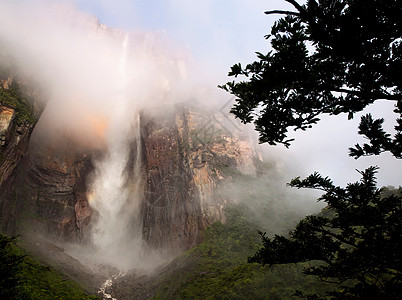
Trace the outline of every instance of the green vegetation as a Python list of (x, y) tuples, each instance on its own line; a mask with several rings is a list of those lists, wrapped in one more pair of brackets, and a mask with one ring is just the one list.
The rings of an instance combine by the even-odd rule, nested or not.
[(18, 84), (13, 82), (9, 89), (4, 89), (0, 87), (0, 105), (15, 109), (15, 119), (17, 124), (20, 125), (26, 121), (33, 125), (37, 121), (34, 115), (32, 106), (22, 92)]
[(154, 283), (157, 293), (154, 299), (293, 299), (295, 291), (300, 289), (307, 290), (313, 293), (326, 291), (331, 285), (323, 283), (311, 276), (303, 276), (302, 269), (315, 263), (305, 264), (301, 263), (276, 266), (271, 268), (257, 264), (248, 264), (245, 259), (257, 250), (259, 243), (259, 237), (256, 226), (249, 222), (245, 214), (246, 207), (232, 206), (226, 209), (227, 220), (225, 224), (217, 223), (204, 231), (202, 244), (184, 253), (171, 264), (175, 267)]
[(89, 295), (77, 284), (64, 275), (50, 267), (42, 265), (33, 257), (29, 255), (17, 245), (15, 238), (11, 238), (1, 234), (0, 237), (0, 299), (14, 299), (41, 300), (46, 299), (50, 300), (57, 299), (99, 299), (98, 297)]

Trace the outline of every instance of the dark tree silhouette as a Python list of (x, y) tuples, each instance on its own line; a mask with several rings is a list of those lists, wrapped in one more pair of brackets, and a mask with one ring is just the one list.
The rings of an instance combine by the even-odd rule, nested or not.
[[(305, 130), (318, 122), (321, 115), (347, 113), (350, 118), (370, 104), (380, 99), (394, 101), (397, 115), (394, 137), (382, 129), (383, 119), (375, 119), (369, 114), (362, 117), (358, 133), (368, 138), (368, 143), (350, 148), (350, 156), (357, 158), (367, 155), (377, 155), (388, 150), (397, 159), (402, 158), (402, 2), (398, 0), (308, 0), (304, 6), (293, 0), (284, 0), (294, 5), (295, 11), (274, 10), (265, 13), (286, 15), (273, 25), (270, 35), (265, 37), (271, 41), (272, 50), (265, 54), (257, 53), (258, 60), (243, 68), (240, 63), (232, 66), (229, 76), (247, 78), (242, 81), (231, 81), (220, 87), (236, 96), (236, 103), (231, 111), (244, 123), (254, 123), (260, 135), (260, 142), (275, 145), (279, 143), (289, 147), (292, 140), (288, 136), (288, 129)], [(303, 180), (297, 178), (291, 181), (290, 187), (319, 189), (325, 192), (319, 200), (326, 201), (327, 207), (321, 214), (305, 217), (288, 236), (268, 237), (262, 232), (262, 248), (248, 261), (269, 264), (295, 263), (318, 260), (320, 265), (306, 269), (305, 274), (315, 275), (325, 281), (336, 281), (344, 286), (328, 295), (334, 299), (400, 299), (402, 292), (402, 266), (400, 256), (402, 245), (402, 193), (387, 193), (386, 197), (376, 186), (377, 167), (371, 167), (361, 172), (362, 181), (349, 184), (344, 188), (334, 186), (331, 180), (315, 173)], [(319, 295), (306, 295), (311, 299), (318, 299)]]
[(400, 255), (400, 250), (402, 246), (402, 198), (400, 194), (388, 192), (387, 196), (383, 197), (380, 189), (376, 188), (376, 183), (375, 179), (376, 167), (371, 167), (361, 173), (362, 177), (360, 182), (349, 184), (344, 188), (334, 186), (331, 180), (316, 173), (303, 180), (297, 178), (291, 181), (290, 185), (294, 187), (319, 189), (325, 192), (319, 200), (325, 201), (328, 205), (325, 211), (317, 216), (308, 216), (298, 224), (295, 230), (291, 232), (289, 237), (277, 236), (271, 239), (262, 234), (263, 247), (253, 256), (249, 258), (249, 262), (259, 262), (265, 264), (277, 264), (318, 260), (325, 262), (321, 266), (307, 268), (304, 274), (317, 276), (322, 280), (346, 284), (342, 289), (331, 293), (334, 298), (345, 299), (351, 298), (364, 299), (397, 299), (401, 294), (402, 266)]
[[(258, 60), (243, 68), (240, 63), (232, 66), (229, 76), (245, 76), (246, 80), (229, 82), (220, 87), (238, 97), (232, 111), (243, 123), (254, 122), (262, 143), (267, 142), (273, 145), (281, 143), (288, 147), (292, 140), (288, 138), (288, 128), (306, 130), (319, 121), (320, 115), (347, 113), (350, 118), (376, 100), (383, 99), (396, 102), (395, 112), (401, 115), (402, 109), (402, 2), (398, 0), (310, 0), (303, 6), (292, 0), (284, 0), (295, 6), (295, 11), (270, 11), (265, 13), (279, 13), (287, 15), (275, 23), (270, 34), (265, 37), (271, 41), (272, 50), (265, 54), (257, 53)], [(378, 154), (388, 150), (397, 158), (402, 158), (402, 118), (397, 118), (396, 134), (393, 138), (382, 130), (382, 120), (373, 120), (369, 114), (362, 118), (359, 133), (368, 138), (369, 143), (362, 146), (356, 145), (349, 153), (356, 158), (365, 155)]]

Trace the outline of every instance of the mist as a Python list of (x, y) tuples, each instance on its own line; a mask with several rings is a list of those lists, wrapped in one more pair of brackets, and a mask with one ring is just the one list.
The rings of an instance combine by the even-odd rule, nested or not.
[[(90, 238), (90, 244), (82, 248), (75, 245), (66, 245), (71, 254), (95, 268), (105, 264), (123, 271), (133, 268), (146, 269), (157, 266), (162, 260), (161, 254), (152, 252), (142, 240), (142, 221), (140, 217), (140, 205), (143, 199), (143, 184), (141, 170), (140, 112), (164, 112), (175, 103), (182, 102), (196, 94), (187, 74), (188, 55), (174, 46), (163, 33), (140, 31), (126, 32), (101, 25), (96, 18), (78, 11), (69, 4), (55, 4), (48, 0), (39, 3), (4, 1), (0, 5), (0, 35), (1, 51), (13, 55), (13, 67), (19, 80), (30, 79), (30, 84), (40, 87), (48, 97), (45, 109), (35, 130), (36, 143), (55, 146), (65, 143), (72, 143), (79, 146), (81, 151), (96, 151), (101, 154), (93, 157), (94, 172), (88, 184), (88, 199), (96, 214)], [(134, 150), (134, 166), (132, 175), (127, 169), (130, 153)]]
[[(102, 154), (94, 158), (94, 175), (88, 187), (89, 203), (98, 213), (91, 236), (90, 251), (73, 245), (70, 250), (78, 257), (94, 265), (107, 264), (118, 269), (143, 268), (153, 267), (163, 262), (162, 253), (152, 252), (145, 244), (141, 237), (140, 204), (143, 198), (141, 167), (140, 113), (146, 112), (154, 115), (165, 114), (177, 103), (195, 100), (206, 105), (220, 107), (233, 97), (217, 89), (215, 85), (227, 82), (226, 74), (231, 65), (239, 61), (235, 58), (240, 51), (228, 41), (237, 37), (232, 31), (230, 40), (224, 39), (226, 31), (217, 32), (209, 42), (206, 31), (203, 35), (204, 39), (195, 53), (191, 52), (196, 46), (188, 47), (183, 40), (187, 35), (188, 28), (183, 28), (171, 39), (166, 32), (157, 28), (126, 31), (107, 27), (95, 17), (77, 10), (71, 2), (37, 1), (7, 1), (0, 2), (0, 52), (12, 54), (18, 78), (30, 78), (30, 84), (40, 86), (48, 96), (48, 102), (34, 132), (41, 143), (55, 144), (71, 140), (84, 149), (98, 151)], [(344, 132), (358, 131), (356, 122), (347, 123), (340, 115), (335, 122), (325, 117), (310, 133), (296, 133), (296, 140), (289, 150), (279, 147), (262, 146), (265, 157), (272, 165), (270, 176), (250, 181), (241, 181), (225, 187), (229, 197), (250, 208), (250, 216), (258, 226), (272, 234), (286, 232), (289, 226), (305, 215), (316, 212), (324, 206), (316, 203), (317, 193), (301, 193), (286, 187), (286, 182), (297, 176), (306, 176), (316, 170), (335, 179), (335, 183), (343, 185), (359, 178), (355, 168), (362, 169), (371, 164), (378, 164), (383, 167), (380, 171), (380, 185), (399, 185), (402, 176), (394, 171), (401, 167), (400, 162), (383, 163), (376, 158), (372, 161), (363, 160), (357, 165), (347, 155), (347, 148), (357, 142), (355, 134), (345, 136)], [(131, 149), (135, 149), (135, 172), (128, 175), (126, 167)], [(261, 51), (249, 41), (242, 51)], [(142, 23), (140, 15), (132, 14), (133, 23), (138, 25)], [(199, 4), (206, 15), (210, 10), (207, 4)], [(383, 109), (376, 105), (371, 111), (390, 110), (389, 105)], [(266, 25), (261, 31), (260, 44), (267, 29)], [(194, 16), (194, 11), (188, 5), (183, 8), (193, 12), (188, 17)], [(253, 59), (251, 55), (240, 59), (247, 62)], [(238, 12), (243, 7), (236, 1)], [(108, 8), (112, 2), (104, 1)], [(122, 13), (114, 10), (116, 16)]]
[[(105, 265), (118, 270), (151, 270), (171, 257), (171, 253), (153, 250), (144, 242), (142, 235), (141, 204), (144, 198), (143, 191), (144, 181), (142, 171), (141, 119), (140, 113), (154, 116), (165, 115), (174, 109), (174, 104), (197, 101), (219, 107), (227, 99), (219, 100), (219, 91), (215, 88), (211, 89), (211, 81), (197, 68), (200, 64), (194, 61), (187, 49), (180, 47), (161, 31), (132, 30), (128, 31), (108, 27), (100, 23), (95, 17), (77, 10), (71, 3), (63, 2), (41, 1), (34, 3), (27, 1), (3, 1), (0, 5), (0, 52), (12, 55), (11, 67), (16, 76), (15, 80), (19, 80), (41, 90), (47, 97), (47, 103), (32, 136), (33, 143), (42, 147), (56, 147), (66, 145), (80, 153), (96, 153), (92, 158), (94, 170), (87, 182), (87, 196), (90, 205), (95, 211), (88, 245), (63, 244), (67, 252), (97, 272)], [(127, 168), (132, 159), (133, 169)], [(1, 65), (10, 64), (8, 60)]]
[(186, 81), (186, 54), (174, 49), (169, 49), (169, 41), (163, 33), (139, 31), (129, 32), (127, 46), (130, 50), (125, 61), (125, 78), (123, 83), (121, 71), (122, 46), (126, 32), (115, 29), (110, 29), (100, 24), (96, 18), (78, 11), (71, 5), (43, 1), (35, 4), (28, 2), (3, 1), (0, 5), (0, 14), (2, 25), (0, 31), (2, 50), (13, 55), (20, 78), (34, 78), (36, 84), (43, 86), (51, 97), (41, 122), (47, 122), (53, 126), (49, 130), (57, 131), (55, 125), (77, 138), (87, 141), (102, 143), (103, 132), (105, 125), (112, 116), (118, 102), (123, 100), (122, 93), (129, 100), (128, 113), (147, 108), (152, 109), (182, 97), (186, 88), (190, 88), (190, 84)]

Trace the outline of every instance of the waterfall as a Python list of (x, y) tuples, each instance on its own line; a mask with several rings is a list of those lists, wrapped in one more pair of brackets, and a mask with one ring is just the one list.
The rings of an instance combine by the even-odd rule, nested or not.
[(119, 92), (116, 96), (114, 108), (110, 113), (110, 118), (106, 133), (107, 150), (105, 155), (95, 162), (94, 180), (89, 190), (89, 203), (97, 213), (96, 221), (93, 225), (91, 240), (95, 250), (95, 257), (101, 258), (102, 264), (124, 269), (140, 264), (143, 253), (142, 240), (142, 230), (140, 218), (140, 206), (142, 199), (140, 116), (133, 105), (133, 101), (129, 101), (126, 91), (126, 86), (128, 82), (126, 64), (128, 57), (128, 35), (125, 36), (122, 46), (122, 55), (119, 63), (120, 81)]

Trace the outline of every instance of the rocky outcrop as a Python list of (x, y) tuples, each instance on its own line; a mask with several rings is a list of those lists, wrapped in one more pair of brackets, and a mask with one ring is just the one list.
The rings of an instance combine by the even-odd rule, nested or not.
[(0, 209), (1, 213), (0, 218), (0, 228), (5, 232), (11, 234), (15, 234), (15, 223), (20, 211), (20, 206), (17, 199), (18, 190), (15, 185), (17, 170), (20, 167), (24, 157), (27, 153), (29, 143), (29, 139), (34, 125), (27, 123), (20, 125), (11, 122), (6, 133), (2, 136), (4, 137), (2, 145), (0, 148)]
[(3, 183), (7, 181), (14, 170), (21, 160), (22, 157), (26, 154), (29, 143), (29, 139), (33, 129), (33, 125), (28, 122), (24, 122), (18, 125), (15, 121), (15, 110), (5, 106), (0, 106), (0, 188)]
[(48, 147), (41, 151), (33, 150), (29, 157), (29, 167), (25, 180), (27, 191), (24, 202), (24, 211), (30, 218), (29, 222), (32, 222), (35, 228), (54, 236), (61, 238), (65, 241), (81, 241), (87, 236), (86, 231), (90, 222), (92, 211), (89, 205), (86, 195), (86, 177), (92, 171), (93, 167), (88, 155), (77, 153), (72, 148)]
[(197, 244), (201, 238), (201, 231), (207, 226), (217, 221), (225, 221), (223, 207), (229, 200), (219, 190), (220, 183), (230, 180), (235, 176), (244, 173), (256, 173), (255, 160), (257, 156), (254, 148), (250, 140), (236, 136), (226, 130), (223, 121), (211, 117), (215, 113), (198, 112), (199, 108), (177, 107), (176, 111), (163, 118), (150, 118), (144, 117), (143, 134), (147, 183), (145, 190), (145, 199), (143, 205), (143, 219), (144, 237), (152, 245), (156, 247), (167, 247), (174, 250), (180, 250), (187, 249)]
[[(18, 192), (15, 185), (17, 171), (27, 153), (31, 134), (35, 125), (34, 118), (39, 116), (41, 108), (35, 109), (22, 99), (23, 95), (20, 91), (21, 87), (20, 84), (13, 82), (13, 77), (9, 76), (4, 79), (0, 79), (0, 162), (0, 229), (8, 233), (14, 233), (15, 229), (16, 218), (20, 211), (20, 207), (16, 198)], [(38, 101), (34, 98), (32, 103)]]
[(13, 81), (13, 76), (6, 76), (0, 83), (1, 100), (0, 107), (0, 229), (9, 234), (24, 233), (29, 229), (44, 233), (48, 233), (68, 241), (80, 241), (87, 235), (85, 230), (89, 225), (92, 213), (86, 195), (86, 177), (93, 168), (88, 154), (77, 152), (72, 143), (43, 144), (43, 139), (38, 141), (31, 141), (31, 137), (35, 124), (44, 108), (43, 96), (39, 88), (33, 88)]
[(153, 246), (160, 247), (168, 245), (174, 249), (187, 248), (196, 244), (200, 237), (199, 232), (205, 225), (205, 220), (203, 220), (200, 200), (196, 185), (194, 181), (189, 159), (185, 133), (181, 135), (179, 126), (176, 122), (175, 114), (162, 120), (147, 120), (144, 125), (144, 141), (146, 175), (147, 181), (143, 206), (143, 227), (145, 239)]
[(41, 147), (34, 149), (30, 146), (27, 154), (14, 170), (12, 178), (4, 187), (4, 192), (2, 196), (3, 211), (8, 213), (2, 213), (3, 220), (2, 224), (3, 230), (11, 234), (19, 233), (38, 232), (67, 241), (81, 241), (88, 236), (87, 231), (90, 222), (92, 211), (88, 203), (86, 192), (86, 177), (93, 169), (91, 161), (86, 154), (77, 154), (73, 149), (63, 149), (59, 147)]

